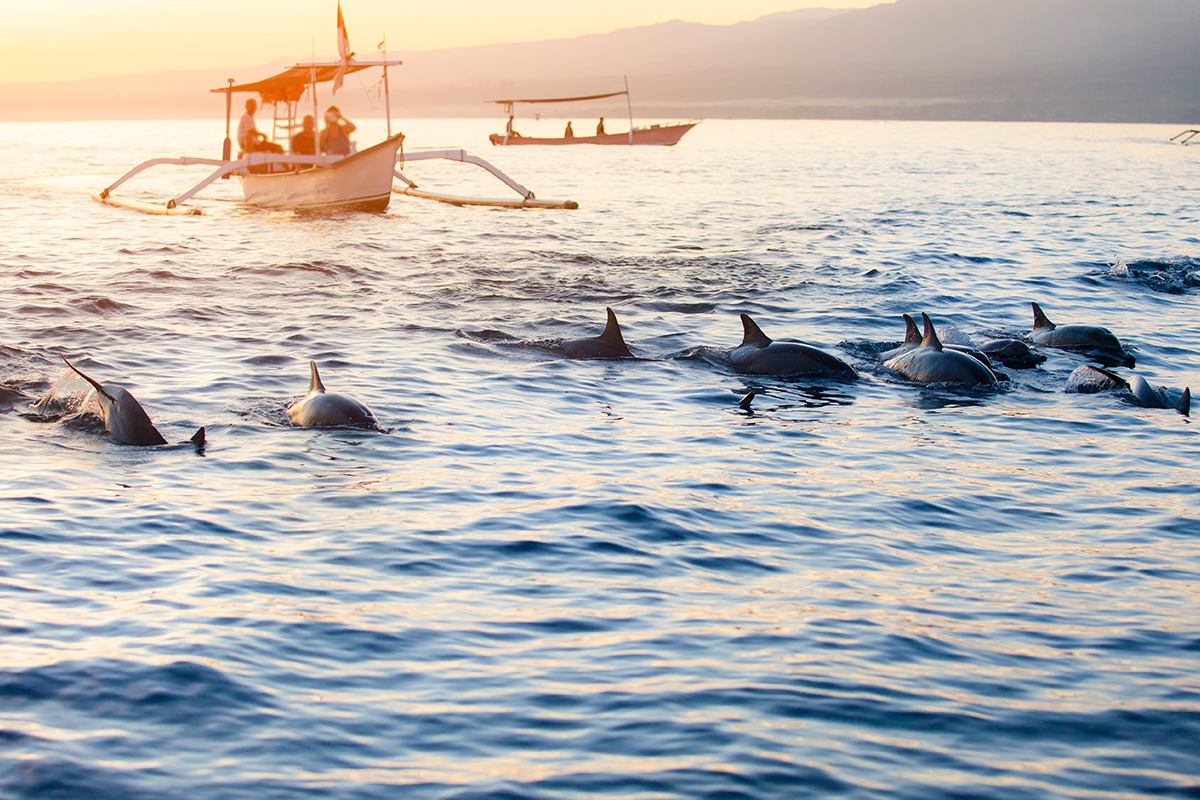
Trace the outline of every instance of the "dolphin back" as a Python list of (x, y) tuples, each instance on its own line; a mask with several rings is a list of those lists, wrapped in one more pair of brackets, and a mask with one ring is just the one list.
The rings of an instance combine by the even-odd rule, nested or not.
[(1126, 366), (1133, 367), (1134, 359), (1126, 354), (1122, 345), (1116, 335), (1106, 328), (1098, 326), (1075, 324), (1059, 326), (1050, 322), (1037, 304), (1033, 302), (1034, 316), (1034, 327), (1029, 337), (1037, 344), (1070, 350), (1105, 354)]
[(606, 308), (607, 318), (606, 326), (601, 336), (567, 341), (562, 346), (562, 351), (569, 359), (607, 359), (636, 358), (625, 343), (616, 315), (611, 308)]
[(907, 379), (922, 383), (955, 383), (977, 385), (989, 385), (997, 383), (996, 375), (982, 361), (962, 351), (943, 347), (938, 337), (934, 326), (928, 315), (923, 313), (922, 317), (925, 329), (921, 345), (886, 361), (883, 366), (902, 375)]
[(372, 411), (362, 403), (346, 395), (328, 392), (313, 392), (287, 409), (287, 415), (293, 427), (352, 427), (373, 428), (378, 427), (376, 419)]
[(373, 413), (367, 406), (355, 399), (343, 394), (328, 392), (323, 385), (314, 361), (310, 361), (310, 391), (304, 398), (287, 408), (286, 412), (289, 420), (294, 427), (350, 427), (377, 428), (378, 424)]
[(166, 440), (157, 430), (141, 405), (129, 392), (122, 387), (109, 385), (105, 387), (105, 392), (115, 400), (104, 408), (105, 426), (114, 440), (124, 444), (139, 446), (151, 446), (167, 444)]

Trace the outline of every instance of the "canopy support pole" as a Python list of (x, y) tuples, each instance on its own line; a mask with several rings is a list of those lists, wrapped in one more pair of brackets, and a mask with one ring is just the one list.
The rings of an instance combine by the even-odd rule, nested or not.
[(630, 145), (633, 145), (633, 118), (631, 100), (629, 93), (627, 75), (622, 78), (624, 78), (625, 89), (625, 93), (627, 100), (627, 106), (628, 110), (630, 127), (629, 136), (629, 141)]
[[(231, 160), (231, 139), (230, 135), (231, 129), (231, 112), (232, 90), (226, 92), (226, 135), (224, 140), (222, 158), (226, 161)], [(234, 79), (227, 79), (230, 87), (235, 83)]]

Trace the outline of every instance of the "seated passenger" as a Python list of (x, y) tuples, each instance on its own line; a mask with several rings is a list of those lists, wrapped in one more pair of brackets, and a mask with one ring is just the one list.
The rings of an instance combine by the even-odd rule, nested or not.
[(316, 133), (313, 115), (305, 115), (302, 122), (302, 129), (291, 138), (291, 153), (298, 155), (316, 155)]
[(245, 107), (246, 111), (240, 119), (238, 131), (238, 142), (241, 149), (244, 153), (259, 152), (266, 152), (283, 153), (283, 147), (269, 140), (265, 135), (257, 131), (254, 115), (257, 109), (257, 101), (253, 98), (246, 100)]

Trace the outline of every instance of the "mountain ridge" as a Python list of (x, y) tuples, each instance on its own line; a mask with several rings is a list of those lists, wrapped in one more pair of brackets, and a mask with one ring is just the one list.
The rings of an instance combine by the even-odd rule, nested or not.
[[(1200, 95), (1195, 86), (1200, 63), (1200, 4), (1192, 0), (900, 0), (857, 10), (809, 9), (774, 14), (724, 27), (678, 20), (567, 39), (398, 53), (406, 65), (390, 73), (395, 114), (410, 117), (478, 117), (496, 113), (485, 103), (506, 96), (575, 96), (622, 89), (628, 76), (638, 118), (694, 117), (1036, 120), (1059, 121), (1193, 123), (1200, 117)], [(208, 92), (231, 76), (250, 81), (296, 62), (280, 59), (260, 67), (188, 71), (94, 79), (66, 84), (0, 85), (0, 119), (193, 118), (221, 115), (224, 103)], [(623, 116), (624, 100), (588, 108), (587, 114)], [(337, 100), (348, 113), (367, 113), (348, 93)]]

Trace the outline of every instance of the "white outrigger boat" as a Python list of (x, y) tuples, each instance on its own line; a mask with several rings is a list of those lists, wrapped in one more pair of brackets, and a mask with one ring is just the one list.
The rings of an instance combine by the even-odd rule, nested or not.
[[(246, 203), (262, 208), (306, 210), (386, 210), (394, 193), (461, 206), (474, 205), (522, 208), (579, 208), (575, 201), (538, 200), (533, 193), (489, 163), (460, 149), (429, 150), (404, 153), (401, 146), (405, 135), (392, 133), (387, 68), (403, 64), (397, 60), (355, 61), (349, 50), (338, 4), (340, 62), (299, 64), (265, 80), (238, 85), (231, 79), (228, 86), (210, 91), (226, 94), (226, 135), (221, 159), (186, 157), (150, 158), (92, 197), (99, 202), (152, 214), (197, 215), (205, 211), (187, 202), (218, 180), (238, 176)], [(335, 92), (344, 75), (374, 67), (382, 67), (387, 110), (387, 134), (383, 141), (348, 155), (320, 154), (320, 147), (312, 148), (318, 155), (289, 154), (290, 137), (274, 152), (241, 152), (233, 159), (230, 132), (233, 92), (258, 93), (263, 103), (276, 105), (274, 133), (281, 129), (288, 135), (299, 128), (296, 121), (299, 102), (306, 93), (311, 93), (314, 120), (318, 119), (316, 85), (335, 80)], [(470, 163), (485, 169), (515, 191), (520, 198), (477, 198), (424, 190), (401, 171), (405, 162), (438, 159)], [(155, 203), (117, 197), (112, 192), (133, 177), (149, 169), (163, 165), (215, 167), (214, 171), (195, 185), (163, 202)], [(281, 121), (280, 104), (285, 112)]]

